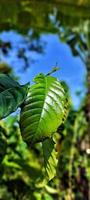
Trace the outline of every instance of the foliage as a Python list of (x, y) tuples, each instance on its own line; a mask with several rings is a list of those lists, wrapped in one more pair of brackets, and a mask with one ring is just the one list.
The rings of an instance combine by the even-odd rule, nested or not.
[[(85, 1), (79, 1), (81, 0), (75, 1), (67, 0), (63, 2), (62, 0), (58, 1), (57, 0), (45, 1), (35, 1), (34, 2), (30, 0), (28, 1), (24, 0), (20, 0), (18, 4), (16, 0), (13, 3), (12, 0), (1, 0), (0, 9), (0, 29), (3, 30), (7, 30), (11, 29), (11, 28), (19, 31), (23, 33), (27, 33), (27, 32), (30, 28), (34, 30), (37, 34), (37, 28), (38, 30), (38, 35), (39, 33), (39, 32), (43, 32), (43, 30), (47, 32), (55, 32), (57, 31), (57, 27), (54, 26), (54, 23), (52, 23), (49, 16), (53, 14), (54, 14), (54, 8), (58, 9), (57, 10), (57, 22), (60, 21), (65, 25), (65, 24), (71, 26), (76, 25), (77, 27), (77, 23), (81, 23), (81, 18), (84, 19), (86, 19), (90, 17), (90, 15), (89, 8), (90, 4), (89, 0)], [(70, 6), (73, 5), (72, 7)], [(60, 3), (60, 7), (59, 5)]]
[[(63, 126), (62, 134), (64, 138), (60, 148), (60, 152), (59, 163), (58, 168), (59, 166), (58, 173), (60, 180), (60, 185), (62, 193), (65, 195), (65, 192), (71, 199), (71, 195), (73, 199), (88, 199), (88, 184), (89, 178), (87, 174), (89, 169), (90, 160), (88, 156), (87, 151), (88, 147), (86, 141), (85, 143), (85, 138), (87, 135), (87, 130), (88, 124), (86, 120), (85, 114), (83, 108), (82, 108), (77, 111), (77, 112), (73, 110), (70, 111), (67, 121), (64, 127)], [(87, 188), (83, 186), (85, 185), (83, 184), (87, 184)], [(68, 134), (69, 132), (69, 136), (68, 138)], [(61, 130), (58, 131), (61, 132)]]
[[(19, 116), (15, 115), (8, 116), (6, 119), (0, 121), (0, 199), (3, 200), (41, 200), (89, 200), (90, 166), (90, 157), (88, 153), (88, 141), (87, 128), (88, 126), (83, 105), (77, 112), (72, 108), (65, 123), (58, 128), (58, 133), (54, 134), (52, 138), (51, 137), (40, 143), (31, 144), (31, 141), (24, 143), (21, 134), (19, 126)], [(61, 41), (67, 43), (70, 47), (74, 56), (78, 56), (79, 55), (86, 65), (86, 57), (87, 53), (90, 48), (89, 35), (89, 20), (90, 16), (89, 7), (89, 1), (72, 1), (73, 6), (70, 5), (71, 1), (65, 5), (64, 2), (59, 5), (59, 1), (49, 1), (48, 3), (44, 1), (35, 2), (29, 1), (20, 1), (17, 5), (17, 1), (5, 1), (1, 0), (0, 5), (0, 30), (9, 30), (12, 28), (24, 34), (27, 34), (28, 30), (31, 29), (31, 35), (28, 34), (28, 39), (29, 49), (34, 51), (43, 52), (43, 47), (40, 41), (40, 37), (41, 33), (57, 33)], [(3, 107), (3, 113), (0, 109), (2, 118), (15, 110), (19, 106), (21, 107), (23, 111), (25, 105), (26, 93), (23, 86), (21, 87), (18, 83), (18, 88), (16, 86), (11, 89), (13, 92), (8, 94), (10, 97), (17, 89), (23, 88), (15, 96), (16, 101), (12, 106), (10, 110), (6, 109), (8, 105), (7, 96), (7, 84), (0, 88), (0, 102)], [(12, 45), (8, 42), (0, 41), (0, 48), (5, 56), (8, 55), (9, 50), (12, 50)], [(27, 58), (25, 53), (25, 49), (19, 49), (17, 54), (19, 58), (23, 58), (25, 61), (27, 67), (28, 65)], [(4, 64), (0, 64), (1, 73), (11, 73), (9, 67)], [(64, 82), (62, 83), (65, 93), (65, 98), (67, 95), (67, 88)], [(4, 92), (6, 107), (2, 100), (2, 89)], [(57, 155), (59, 160), (57, 172), (56, 176)], [(36, 87), (36, 83), (32, 86), (30, 86), (29, 91), (34, 87)], [(19, 96), (21, 100), (19, 104)], [(16, 81), (14, 85), (17, 85)], [(48, 182), (51, 178), (52, 180)], [(31, 127), (31, 123), (29, 127)]]
[[(68, 106), (68, 94), (59, 80), (51, 76), (47, 75), (40, 74), (34, 78), (35, 84), (31, 85), (33, 86), (27, 85), (21, 86), (9, 76), (4, 74), (0, 74), (0, 89), (1, 111), (1, 119), (8, 115), (14, 111), (19, 107), (21, 107), (20, 127), (22, 136), (27, 143), (32, 147), (33, 143), (42, 142), (44, 161), (45, 171), (40, 165), (38, 159), (34, 156), (36, 160), (36, 167), (34, 166), (35, 162), (31, 161), (33, 159), (32, 150), (31, 152), (25, 147), (21, 139), (20, 131), (18, 125), (18, 121), (15, 116), (8, 119), (12, 121), (5, 120), (4, 125), (5, 126), (1, 126), (1, 131), (2, 143), (4, 137), (5, 146), (4, 144), (1, 156), (2, 167), (7, 166), (6, 172), (6, 176), (1, 177), (8, 181), (8, 175), (13, 178), (14, 175), (18, 175), (14, 178), (18, 178), (19, 175), (22, 177), (22, 181), (24, 181), (28, 186), (30, 182), (33, 185), (30, 187), (39, 187), (37, 188), (43, 187), (47, 184), (48, 180), (50, 180), (56, 175), (57, 155), (55, 148), (55, 143), (53, 140), (53, 136), (57, 130), (59, 126), (67, 116)], [(16, 137), (19, 143), (20, 152), (18, 152), (18, 147), (15, 143), (15, 136), (13, 132), (14, 131), (17, 133)], [(21, 153), (22, 149), (27, 155), (24, 162)], [(12, 147), (13, 147), (15, 152), (9, 150), (8, 144)], [(22, 169), (27, 171), (24, 177), (24, 172), (19, 173)], [(8, 133), (11, 137), (8, 143)], [(6, 154), (3, 159), (3, 155), (4, 151)], [(9, 175), (8, 166), (11, 170)], [(18, 173), (14, 174), (16, 170), (18, 169)], [(30, 177), (27, 177), (28, 173), (30, 173)], [(16, 129), (12, 131), (13, 128)], [(9, 161), (12, 160), (12, 162)], [(52, 125), (53, 122), (53, 127)], [(7, 150), (8, 147), (8, 152)], [(29, 159), (28, 157), (29, 154)]]
[(23, 86), (21, 86), (9, 76), (8, 76), (4, 74), (0, 74), (0, 119), (4, 118), (5, 117), (16, 110), (23, 102), (25, 98), (27, 90), (27, 85)]
[[(33, 200), (48, 200), (46, 199), (52, 200), (57, 199), (55, 200), (63, 199), (67, 200), (72, 194), (74, 199), (88, 199), (87, 194), (88, 194), (88, 181), (90, 178), (89, 172), (90, 168), (90, 160), (86, 152), (86, 146), (84, 149), (82, 144), (85, 137), (87, 133), (87, 124), (83, 110), (82, 108), (77, 112), (72, 109), (69, 114), (69, 115), (65, 124), (59, 127), (58, 132), (54, 139), (57, 143), (56, 148), (59, 154), (59, 160), (57, 172), (57, 176), (53, 180), (48, 183), (43, 182), (42, 178), (43, 174), (42, 166), (44, 163), (41, 143), (37, 143), (30, 147), (29, 147), (23, 142), (20, 131), (19, 124), (19, 116), (15, 115), (16, 116), (10, 116), (4, 120), (0, 122), (0, 172), (1, 170), (0, 179), (0, 198), (4, 200), (9, 199), (14, 200), (19, 199), (26, 200), (30, 199)], [(54, 143), (53, 141), (50, 147), (49, 143), (52, 141), (46, 140), (43, 145), (43, 148), (46, 148), (47, 151), (44, 152), (44, 156), (47, 162), (45, 164), (49, 167), (49, 162), (52, 162), (52, 168), (54, 163), (53, 160), (54, 159), (53, 155), (49, 160), (47, 156), (53, 147)], [(83, 184), (87, 185), (85, 188)]]
[[(29, 1), (20, 0), (18, 4), (16, 0), (12, 3), (12, 0), (7, 1), (5, 0), (1, 0), (0, 7), (0, 27), (1, 31), (5, 30), (9, 30), (13, 29), (16, 32), (20, 33), (26, 37), (22, 40), (25, 45), (26, 42), (26, 49), (24, 45), (20, 48), (19, 46), (17, 49), (17, 58), (24, 61), (24, 65), (23, 69), (26, 70), (30, 65), (30, 64), (35, 61), (30, 54), (30, 56), (29, 60), (27, 55), (27, 51), (32, 52), (43, 53), (44, 51), (45, 45), (40, 39), (41, 34), (46, 33), (48, 33), (57, 34), (62, 42), (66, 42), (70, 47), (74, 56), (78, 56), (79, 54), (80, 58), (84, 61), (84, 64), (86, 64), (86, 53), (88, 49), (89, 51), (90, 46), (90, 42), (89, 40), (90, 36), (89, 29), (90, 19), (90, 15), (89, 8), (90, 4), (88, 0), (87, 1), (79, 0), (75, 2), (70, 0), (64, 2), (60, 0), (60, 2), (56, 0), (47, 2), (48, 1), (37, 1), (35, 0), (34, 2), (29, 0)], [(0, 40), (0, 48), (4, 56), (7, 56), (12, 51), (13, 47), (10, 41), (6, 41)]]
[[(20, 132), (18, 121), (18, 117), (16, 116), (10, 116), (3, 123), (1, 120), (1, 125), (2, 131), (0, 131), (0, 135), (2, 136), (2, 140), (0, 141), (0, 145), (2, 141), (2, 148), (1, 153), (2, 151), (1, 157), (2, 155), (2, 160), (0, 166), (2, 174), (1, 175), (0, 184), (1, 192), (0, 194), (2, 199), (9, 199), (11, 196), (11, 199), (22, 199), (20, 198), (26, 199), (34, 197), (34, 191), (35, 183), (38, 178), (41, 174), (40, 160), (38, 159), (37, 155), (40, 155), (40, 146), (39, 146), (34, 149), (29, 150), (27, 146), (23, 141), (21, 137)], [(4, 193), (6, 190), (6, 194)]]
[[(21, 135), (20, 127), (19, 126), (20, 116), (16, 114), (9, 116), (3, 120), (0, 121), (0, 172), (1, 170), (0, 179), (0, 198), (3, 200), (9, 199), (14, 200), (18, 199), (27, 200), (31, 199), (32, 200), (55, 200), (64, 199), (66, 200), (71, 198), (76, 199), (88, 199), (88, 183), (90, 179), (90, 160), (87, 153), (88, 146), (84, 139), (87, 137), (87, 126), (88, 126), (83, 109), (84, 107), (84, 102), (78, 112), (72, 109), (71, 110), (67, 119), (63, 125), (62, 120), (65, 114), (64, 105), (68, 108), (68, 104), (65, 103), (63, 104), (69, 97), (68, 88), (65, 82), (61, 82), (53, 77), (52, 78), (51, 73), (46, 75), (40, 74), (34, 79), (35, 83), (29, 87), (29, 85), (21, 86), (9, 76), (1, 74), (0, 75), (2, 79), (3, 87), (3, 92), (6, 92), (6, 88), (4, 85), (8, 87), (15, 87), (13, 93), (17, 87), (21, 90), (21, 88), (28, 87), (27, 91), (24, 90), (24, 97), (21, 102), (21, 103), (16, 105), (21, 107), (21, 116), (24, 108), (25, 110), (26, 102), (29, 106), (28, 115), (29, 118), (31, 106), (28, 103), (28, 99), (32, 98), (34, 105), (37, 101), (37, 96), (39, 96), (38, 92), (44, 92), (43, 99), (45, 104), (45, 100), (44, 98), (48, 96), (50, 91), (54, 98), (51, 105), (49, 109), (51, 110), (52, 106), (54, 101), (60, 103), (60, 109), (62, 104), (63, 113), (61, 118), (59, 115), (60, 121), (60, 125), (57, 131), (54, 135), (48, 136), (51, 138), (47, 138), (48, 135), (45, 135), (46, 139), (43, 141), (41, 136), (37, 139), (33, 140), (34, 135), (30, 141), (23, 132), (22, 136)], [(55, 87), (58, 83), (59, 97), (56, 99), (55, 97), (56, 89), (51, 91), (51, 88)], [(54, 117), (54, 120), (51, 118), (47, 120), (47, 124), (50, 123), (50, 119), (54, 122), (57, 117)], [(21, 136), (26, 137), (27, 145), (23, 140)], [(45, 82), (47, 82), (48, 93), (46, 89)], [(36, 135), (36, 130), (35, 125), (33, 129)], [(27, 116), (23, 120), (30, 120)], [(31, 134), (31, 128), (27, 135)], [(57, 166), (57, 161), (59, 158), (58, 169)], [(19, 98), (19, 95), (13, 97), (15, 98)], [(6, 110), (4, 115), (3, 111), (3, 117), (6, 115)], [(42, 103), (40, 104), (43, 112)], [(57, 106), (52, 108), (56, 110)], [(33, 121), (29, 122), (30, 126)], [(43, 132), (45, 126), (44, 126), (41, 133)], [(55, 133), (57, 129), (53, 129)], [(57, 168), (57, 177), (56, 174), (56, 167)], [(6, 106), (2, 104), (3, 108)], [(87, 188), (83, 186), (86, 184)], [(41, 123), (38, 120), (37, 123)], [(33, 94), (35, 98), (31, 95)], [(12, 112), (10, 110), (9, 114)], [(25, 94), (28, 92), (28, 95)]]

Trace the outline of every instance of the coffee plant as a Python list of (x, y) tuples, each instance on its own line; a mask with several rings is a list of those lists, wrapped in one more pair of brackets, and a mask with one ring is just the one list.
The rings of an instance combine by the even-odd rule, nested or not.
[(20, 118), (19, 122), (20, 126), (20, 130), (22, 138), (27, 144), (29, 148), (33, 146), (37, 143), (40, 143), (43, 151), (44, 167), (42, 167), (42, 174), (40, 178), (38, 173), (38, 181), (35, 183), (40, 187), (44, 185), (55, 176), (56, 172), (57, 161), (58, 155), (56, 148), (56, 133), (59, 126), (64, 123), (65, 118), (66, 119), (69, 107), (69, 98), (66, 89), (64, 89), (64, 85), (59, 80), (52, 76), (48, 74), (47, 75), (41, 74), (37, 75), (34, 79), (33, 83), (31, 86), (29, 83), (25, 85), (20, 85), (17, 81), (13, 80), (10, 76), (4, 74), (0, 74), (0, 119), (2, 119), (6, 117), (17, 110), (19, 108), (21, 108), (20, 114)]

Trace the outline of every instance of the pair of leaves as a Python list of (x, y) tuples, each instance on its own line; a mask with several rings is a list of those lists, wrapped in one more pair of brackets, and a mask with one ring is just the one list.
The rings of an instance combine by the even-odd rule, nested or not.
[(28, 85), (27, 84), (23, 86), (19, 85), (19, 83), (15, 81), (9, 76), (4, 74), (0, 74), (0, 119), (1, 119), (7, 116), (11, 113), (15, 111), (16, 111), (17, 108), (22, 104), (25, 99), (27, 92)]

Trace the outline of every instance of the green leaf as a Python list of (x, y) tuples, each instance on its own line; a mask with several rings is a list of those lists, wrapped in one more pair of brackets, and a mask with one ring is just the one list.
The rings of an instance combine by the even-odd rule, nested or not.
[(51, 139), (46, 139), (42, 144), (43, 149), (44, 161), (44, 166), (46, 171), (46, 175), (50, 181), (56, 174), (56, 170), (57, 162), (57, 153), (55, 149), (55, 142)]
[(46, 193), (44, 193), (43, 196), (43, 200), (53, 200), (52, 196)]
[(21, 112), (21, 116), (20, 123), (22, 136), (25, 141), (29, 143), (39, 142), (44, 140), (44, 139), (52, 137), (53, 133), (55, 133), (60, 124), (61, 124), (66, 117), (68, 108), (68, 100), (67, 100), (65, 91), (59, 80), (51, 76), (44, 76), (43, 74), (39, 74), (34, 80), (35, 84), (32, 85), (29, 89), (28, 94)]
[(7, 116), (11, 113), (15, 111), (23, 102), (25, 99), (27, 91), (28, 86), (27, 84), (23, 86), (19, 85), (19, 83), (13, 80), (11, 77), (4, 74), (0, 74), (0, 119), (1, 119)]

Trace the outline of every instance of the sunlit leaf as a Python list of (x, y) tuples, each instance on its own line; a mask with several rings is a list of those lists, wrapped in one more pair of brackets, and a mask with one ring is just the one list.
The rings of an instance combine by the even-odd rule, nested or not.
[(57, 153), (55, 147), (55, 143), (52, 139), (49, 139), (45, 140), (42, 144), (43, 149), (44, 161), (44, 166), (46, 171), (46, 175), (49, 179), (50, 180), (56, 175), (56, 171), (57, 161)]
[(68, 104), (68, 99), (67, 99), (65, 91), (59, 80), (51, 76), (44, 76), (43, 74), (39, 74), (34, 80), (35, 84), (32, 85), (29, 90), (28, 94), (21, 112), (21, 117), (20, 124), (22, 136), (25, 141), (29, 143), (38, 142), (42, 141), (47, 138), (50, 138), (56, 131), (58, 127), (63, 121), (66, 117), (67, 116)]

